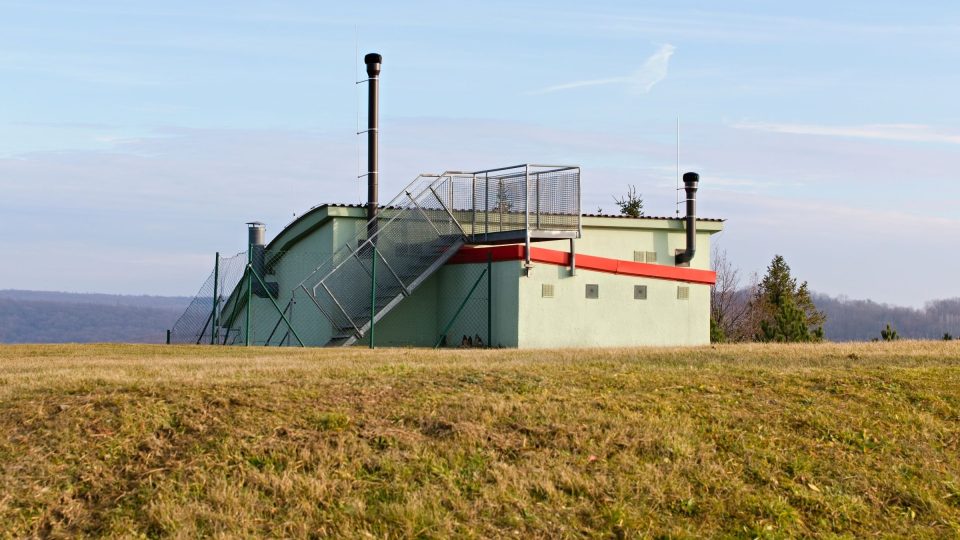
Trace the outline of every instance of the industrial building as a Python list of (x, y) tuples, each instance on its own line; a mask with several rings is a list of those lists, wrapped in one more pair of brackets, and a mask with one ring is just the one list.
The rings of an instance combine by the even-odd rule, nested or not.
[(696, 345), (709, 343), (710, 288), (716, 277), (710, 269), (710, 236), (722, 229), (722, 220), (696, 218), (697, 173), (684, 174), (687, 214), (682, 218), (630, 217), (583, 214), (580, 206), (581, 180), (579, 167), (528, 164), (477, 171), (452, 171), (420, 175), (387, 204), (378, 203), (378, 77), (382, 59), (374, 53), (365, 57), (369, 79), (367, 205), (323, 204), (296, 218), (267, 243), (264, 224), (248, 223), (249, 247), (241, 272), (230, 272), (218, 262), (208, 294), (202, 290), (170, 334), (173, 342), (299, 346), (346, 346), (360, 343), (381, 346), (513, 347), (520, 348), (661, 345)]

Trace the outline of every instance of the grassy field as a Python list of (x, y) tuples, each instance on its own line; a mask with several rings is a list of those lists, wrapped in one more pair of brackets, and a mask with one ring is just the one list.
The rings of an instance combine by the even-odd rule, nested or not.
[(697, 348), (551, 351), (298, 350), (152, 346), (0, 346), (0, 535), (11, 537), (137, 536), (408, 537), (762, 537), (835, 536), (960, 537), (960, 342), (904, 342), (888, 344), (738, 345)]

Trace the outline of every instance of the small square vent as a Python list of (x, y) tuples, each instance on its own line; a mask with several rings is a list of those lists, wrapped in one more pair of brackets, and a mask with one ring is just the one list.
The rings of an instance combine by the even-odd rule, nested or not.
[(689, 300), (689, 286), (677, 286), (677, 300)]
[(654, 251), (633, 251), (633, 262), (650, 263), (657, 263), (657, 253)]
[(541, 287), (541, 294), (543, 298), (554, 298), (554, 284), (548, 284), (544, 283)]
[(634, 299), (639, 300), (647, 300), (647, 285), (634, 285)]
[(587, 299), (599, 299), (599, 284), (587, 284), (585, 290), (585, 295)]

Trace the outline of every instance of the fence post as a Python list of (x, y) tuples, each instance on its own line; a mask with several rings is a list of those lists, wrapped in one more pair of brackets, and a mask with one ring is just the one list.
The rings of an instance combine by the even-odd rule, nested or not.
[(490, 223), (490, 213), (491, 209), (489, 203), (489, 188), (490, 190), (489, 181), (489, 173), (485, 173), (484, 185), (485, 193), (485, 206), (484, 217), (485, 221), (484, 226), (484, 239), (487, 240), (488, 239)]
[(171, 342), (171, 330), (167, 329), (169, 330), (166, 330), (166, 343), (168, 346)]
[(219, 274), (219, 252), (216, 252), (215, 259), (214, 277), (213, 286), (213, 302), (211, 320), (211, 345), (217, 344), (218, 330), (218, 318), (219, 290), (218, 286)]
[(247, 292), (245, 320), (245, 346), (249, 346), (251, 341), (250, 336), (251, 317), (252, 305), (252, 243), (248, 243), (248, 263), (246, 269)]
[(487, 308), (487, 346), (491, 348), (493, 347), (492, 340), (492, 267), (493, 255), (492, 248), (488, 251), (487, 274), (487, 295), (488, 299)]
[[(530, 181), (529, 165), (525, 165), (524, 188), (524, 209), (525, 247), (525, 261), (526, 267), (525, 271), (529, 273), (529, 269), (531, 262), (530, 230), (529, 201), (529, 179)], [(530, 275), (528, 273), (524, 275)]]
[(369, 349), (375, 349), (375, 340), (374, 336), (375, 330), (376, 300), (376, 265), (377, 251), (374, 244), (372, 250), (371, 279), (371, 298), (370, 319), (369, 342)]

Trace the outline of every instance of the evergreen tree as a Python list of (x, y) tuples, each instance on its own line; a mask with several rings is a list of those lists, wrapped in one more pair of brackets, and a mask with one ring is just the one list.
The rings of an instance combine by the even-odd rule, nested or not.
[(644, 215), (642, 194), (637, 194), (636, 187), (632, 185), (628, 185), (628, 189), (627, 193), (624, 197), (619, 199), (614, 196), (614, 200), (620, 210), (621, 214), (632, 217), (640, 217)]
[(891, 341), (898, 340), (899, 336), (896, 330), (892, 328), (890, 324), (888, 323), (885, 328), (881, 330), (881, 336), (884, 341)]
[(726, 341), (725, 333), (722, 327), (718, 323), (714, 317), (710, 317), (710, 339), (711, 343), (717, 343)]
[(512, 210), (513, 206), (512, 200), (513, 198), (508, 186), (501, 181), (498, 186), (494, 210), (500, 213), (508, 213)]
[(806, 281), (798, 285), (796, 278), (792, 277), (789, 267), (782, 256), (776, 255), (769, 266), (765, 275), (759, 285), (753, 302), (755, 307), (761, 314), (760, 331), (756, 337), (761, 341), (801, 342), (808, 341), (822, 341), (825, 315), (817, 309), (813, 302)]
[(771, 320), (762, 320), (760, 324), (761, 328), (761, 341), (790, 342), (803, 342), (816, 341), (814, 333), (811, 332), (806, 323), (806, 317), (790, 296), (783, 298), (781, 304), (776, 307)]

